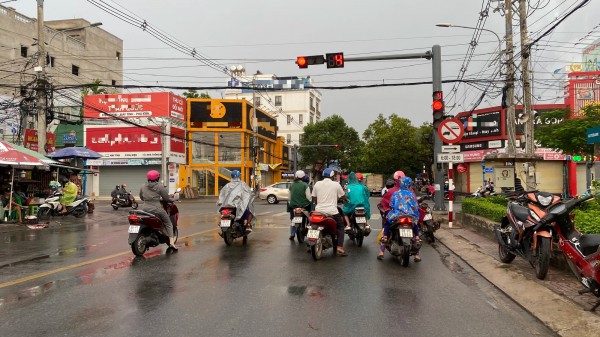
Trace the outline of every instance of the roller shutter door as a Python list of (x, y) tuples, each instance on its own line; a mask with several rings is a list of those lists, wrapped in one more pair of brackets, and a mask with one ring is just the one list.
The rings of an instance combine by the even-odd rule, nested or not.
[(99, 176), (99, 192), (100, 196), (110, 196), (110, 194), (116, 186), (124, 182), (127, 186), (126, 190), (130, 192), (137, 198), (138, 198), (140, 187), (147, 182), (146, 175), (149, 170), (154, 170), (161, 171), (161, 167), (157, 165), (155, 166), (101, 166)]

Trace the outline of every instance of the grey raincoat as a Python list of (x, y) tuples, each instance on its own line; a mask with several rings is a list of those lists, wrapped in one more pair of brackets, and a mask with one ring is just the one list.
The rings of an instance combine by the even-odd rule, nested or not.
[[(238, 179), (234, 179), (221, 188), (219, 195), (219, 199), (217, 203), (217, 206), (231, 205), (236, 207), (236, 220), (239, 220), (243, 215), (246, 209), (253, 215), (255, 214), (253, 204), (255, 197), (255, 195), (251, 188), (244, 182)], [(253, 217), (252, 222), (255, 222), (256, 217)]]
[(155, 214), (160, 217), (166, 230), (166, 235), (173, 238), (173, 227), (171, 220), (161, 204), (161, 199), (169, 202), (173, 202), (165, 188), (159, 182), (148, 182), (142, 186), (139, 193), (140, 199), (144, 201), (142, 209), (145, 211)]

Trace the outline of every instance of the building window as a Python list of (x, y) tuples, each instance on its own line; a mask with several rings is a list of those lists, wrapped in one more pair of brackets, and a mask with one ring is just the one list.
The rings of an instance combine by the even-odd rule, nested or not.
[(292, 116), (288, 114), (287, 117), (287, 125), (291, 125)]
[(117, 81), (115, 80), (111, 80), (111, 84), (112, 86), (116, 86), (117, 85)]
[(312, 96), (311, 96), (309, 101), (310, 105), (310, 110), (313, 111), (315, 110), (314, 104), (314, 100)]
[(25, 97), (27, 94), (27, 88), (24, 86), (20, 86), (20, 95), (21, 97)]
[(282, 104), (282, 96), (275, 96), (275, 106), (281, 106)]
[(287, 134), (287, 144), (290, 144), (291, 142), (291, 134)]
[(79, 67), (75, 65), (72, 65), (72, 74), (76, 76), (79, 76)]
[(320, 102), (321, 101), (317, 100), (316, 105), (316, 111), (318, 114), (320, 110), (319, 109)]
[(299, 134), (299, 143), (303, 143), (302, 142), (304, 138), (304, 134)]
[(55, 62), (55, 58), (50, 56), (51, 55), (47, 54), (46, 59), (46, 65), (49, 67), (54, 67)]
[(311, 125), (314, 121), (314, 117), (311, 113), (310, 115), (309, 122)]
[(302, 125), (303, 125), (303, 114), (299, 114), (299, 124)]
[(121, 53), (118, 51), (116, 51), (116, 60), (121, 60)]
[(28, 47), (24, 46), (21, 46), (21, 56), (23, 57), (27, 57), (28, 55)]
[(261, 103), (260, 97), (255, 97), (254, 102), (254, 103), (257, 108), (260, 107)]

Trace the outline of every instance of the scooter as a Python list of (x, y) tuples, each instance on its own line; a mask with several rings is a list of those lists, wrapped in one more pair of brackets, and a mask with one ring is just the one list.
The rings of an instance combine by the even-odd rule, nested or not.
[(307, 245), (309, 246), (313, 259), (317, 260), (321, 259), (323, 251), (330, 248), (334, 248), (334, 255), (336, 252), (334, 246), (334, 238), (336, 238), (337, 228), (337, 221), (332, 217), (316, 211), (310, 212), (310, 218), (309, 228), (307, 234)]
[[(588, 196), (577, 199), (572, 199), (566, 202), (554, 203), (550, 208), (548, 212), (539, 222), (540, 226), (553, 223), (558, 239), (558, 246), (563, 253), (568, 264), (573, 273), (585, 287), (578, 293), (591, 293), (600, 298), (600, 234), (582, 234), (578, 232), (573, 223), (573, 218), (569, 215), (573, 210), (583, 203), (595, 197), (596, 196)], [(593, 311), (600, 306), (600, 299), (588, 310)]]
[[(169, 245), (169, 238), (164, 231), (164, 227), (161, 219), (152, 213), (140, 210), (130, 211), (128, 218), (129, 224), (128, 232), (129, 234), (128, 243), (131, 247), (133, 253), (137, 256), (142, 256), (150, 247), (154, 247), (163, 243)], [(173, 227), (173, 235), (175, 244), (178, 238), (178, 224), (179, 212), (177, 206), (172, 202), (161, 201), (163, 207), (169, 216)]]
[(366, 212), (364, 207), (356, 207), (354, 211), (348, 216), (350, 223), (351, 230), (347, 233), (349, 237), (358, 247), (362, 246), (364, 238), (370, 234), (371, 228), (367, 226)]
[(112, 206), (114, 210), (116, 210), (120, 207), (133, 207), (131, 208), (136, 209), (138, 208), (138, 204), (135, 200), (134, 196), (130, 193), (128, 192), (125, 194), (120, 194), (117, 196), (112, 198), (111, 206)]
[(421, 214), (420, 218), (422, 218), (422, 222), (420, 224), (421, 231), (423, 236), (427, 239), (429, 243), (435, 243), (435, 239), (434, 232), (440, 228), (440, 223), (433, 221), (432, 213), (431, 209), (428, 204), (424, 202), (424, 198), (420, 197), (418, 201), (419, 201), (419, 211)]
[(539, 221), (547, 215), (549, 206), (556, 204), (556, 198), (552, 194), (543, 192), (535, 191), (519, 195), (507, 204), (507, 215), (501, 219), (501, 226), (496, 226), (494, 231), (499, 245), (499, 256), (501, 261), (505, 263), (511, 263), (517, 255), (521, 256), (531, 264), (535, 269), (536, 278), (543, 280), (547, 275), (551, 253), (552, 235), (552, 224)]
[[(308, 231), (309, 213), (303, 208), (294, 208), (294, 217), (292, 218), (292, 222), (296, 228), (296, 237), (299, 243), (304, 243)], [(293, 237), (290, 238), (293, 240)]]
[(77, 196), (71, 205), (67, 206), (67, 213), (61, 213), (62, 206), (59, 201), (60, 198), (63, 194), (61, 190), (55, 190), (51, 196), (45, 199), (45, 202), (39, 206), (37, 217), (41, 220), (48, 220), (52, 216), (61, 216), (72, 215), (77, 218), (81, 218), (85, 216), (88, 212), (89, 208), (89, 200), (85, 197), (81, 196)]
[(401, 258), (403, 267), (407, 267), (409, 264), (410, 256), (418, 253), (421, 243), (416, 241), (413, 235), (413, 225), (412, 220), (408, 217), (399, 217), (390, 227), (390, 236), (386, 241), (382, 242), (387, 250), (394, 256)]
[(236, 214), (237, 210), (235, 206), (231, 205), (224, 205), (219, 208), (220, 218), (219, 226), (220, 230), (219, 234), (223, 239), (226, 245), (229, 246), (232, 244), (235, 239), (242, 237), (243, 239), (242, 243), (247, 245), (248, 236), (249, 232), (246, 231), (246, 227), (243, 219), (241, 218), (236, 220)]

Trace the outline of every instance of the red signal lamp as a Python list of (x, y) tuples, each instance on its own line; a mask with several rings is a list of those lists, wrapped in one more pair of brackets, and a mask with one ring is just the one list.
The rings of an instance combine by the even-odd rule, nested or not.
[(306, 57), (302, 56), (298, 56), (300, 57), (297, 57), (296, 63), (299, 67), (300, 68), (307, 68), (308, 66), (307, 60)]
[(442, 110), (443, 106), (443, 102), (440, 100), (436, 100), (432, 102), (432, 107), (434, 111), (441, 110)]

